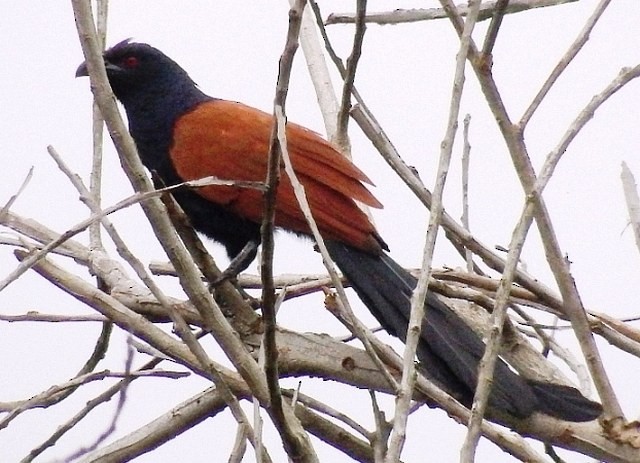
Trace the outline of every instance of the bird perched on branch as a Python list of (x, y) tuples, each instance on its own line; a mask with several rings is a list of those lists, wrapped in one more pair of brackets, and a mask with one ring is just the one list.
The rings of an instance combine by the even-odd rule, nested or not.
[[(126, 40), (104, 52), (106, 72), (116, 98), (125, 106), (130, 131), (144, 165), (169, 185), (211, 176), (226, 180), (265, 181), (273, 116), (249, 106), (208, 96), (199, 89), (184, 69), (160, 51), (148, 45)], [(388, 333), (405, 340), (410, 312), (410, 299), (417, 280), (387, 255), (387, 246), (356, 201), (378, 208), (382, 206), (364, 185), (371, 182), (360, 170), (317, 134), (299, 125), (288, 123), (286, 127), (287, 145), (294, 170), (304, 187), (314, 217), (330, 254), (364, 303)], [(484, 351), (484, 342), (440, 299), (429, 291), (426, 302), (427, 308), (417, 353), (423, 373), (467, 406), (471, 405), (478, 378), (478, 365)], [(215, 185), (194, 189), (178, 189), (173, 194), (197, 230), (223, 245), (232, 261), (244, 249), (249, 249), (250, 260), (255, 256), (255, 246), (259, 243), (263, 206), (262, 192), (254, 189)], [(539, 412), (569, 421), (589, 421), (598, 417), (602, 410), (600, 405), (587, 399), (575, 388), (527, 379), (517, 374), (500, 358), (496, 364), (489, 408), (522, 419)], [(290, 180), (283, 174), (276, 196), (275, 227), (303, 236), (311, 237), (311, 232), (295, 198)], [(83, 62), (75, 76), (88, 76), (87, 66)]]

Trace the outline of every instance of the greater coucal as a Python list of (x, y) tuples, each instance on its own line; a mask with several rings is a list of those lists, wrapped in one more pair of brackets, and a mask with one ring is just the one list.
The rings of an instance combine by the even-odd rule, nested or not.
[[(243, 104), (211, 97), (203, 93), (180, 66), (160, 51), (148, 45), (126, 40), (104, 52), (104, 64), (113, 92), (126, 109), (130, 131), (144, 165), (159, 175), (166, 186), (210, 176), (230, 180), (265, 181), (271, 129), (274, 120), (271, 115)], [(417, 280), (386, 254), (387, 247), (373, 225), (357, 205), (356, 200), (374, 208), (382, 206), (362, 183), (371, 183), (362, 172), (319, 135), (299, 125), (288, 123), (286, 129), (288, 149), (294, 169), (305, 190), (313, 214), (330, 254), (364, 303), (387, 332), (404, 340), (410, 313), (410, 298)], [(440, 299), (430, 291), (417, 355), (424, 373), (464, 404), (470, 407), (478, 379), (478, 365), (484, 351), (484, 342)], [(173, 194), (197, 230), (223, 245), (232, 260), (250, 242), (259, 243), (263, 206), (262, 193), (256, 190), (229, 186), (208, 186), (195, 189), (177, 189)], [(602, 406), (587, 399), (575, 388), (522, 378), (500, 358), (496, 365), (489, 403), (491, 408), (521, 418), (539, 412), (570, 421), (590, 421), (601, 415)], [(311, 232), (295, 198), (289, 178), (283, 175), (277, 191), (275, 225), (281, 229), (310, 238)], [(87, 76), (87, 66), (83, 62), (75, 76)]]

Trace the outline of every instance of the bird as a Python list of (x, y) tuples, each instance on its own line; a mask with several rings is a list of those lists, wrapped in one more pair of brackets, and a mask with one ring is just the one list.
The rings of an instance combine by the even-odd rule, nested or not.
[[(265, 182), (273, 115), (238, 102), (212, 97), (202, 91), (183, 68), (156, 47), (127, 39), (106, 50), (103, 56), (107, 76), (113, 92), (126, 111), (129, 130), (144, 166), (159, 177), (164, 185), (174, 185), (211, 176), (226, 180)], [(388, 247), (358, 202), (374, 208), (383, 207), (370, 191), (371, 181), (364, 173), (319, 134), (292, 122), (286, 122), (286, 139), (292, 166), (305, 191), (311, 210), (329, 254), (364, 304), (387, 332), (403, 341), (406, 337), (412, 295), (417, 279), (390, 257)], [(439, 297), (430, 290), (426, 299), (426, 313), (416, 354), (421, 372), (467, 407), (471, 406), (478, 381), (479, 364), (485, 349), (484, 341)], [(248, 248), (248, 262), (254, 258), (259, 244), (264, 199), (260, 191), (231, 185), (210, 185), (205, 187), (175, 189), (173, 194), (196, 230), (223, 246), (232, 262)], [(585, 397), (574, 387), (526, 378), (513, 371), (503, 359), (498, 358), (488, 403), (490, 413), (524, 419), (537, 412), (570, 422), (584, 422), (596, 419), (603, 413), (601, 405)], [(291, 182), (284, 173), (277, 190), (275, 204), (275, 227), (299, 236), (312, 238), (311, 230), (295, 198)], [(84, 61), (77, 69), (76, 77), (89, 75)], [(246, 262), (239, 265), (239, 271), (246, 267)]]

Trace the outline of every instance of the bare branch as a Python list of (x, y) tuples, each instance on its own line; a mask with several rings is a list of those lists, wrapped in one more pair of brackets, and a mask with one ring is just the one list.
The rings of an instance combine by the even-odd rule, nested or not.
[(399, 460), (404, 443), (407, 423), (410, 406), (411, 392), (414, 386), (416, 374), (415, 365), (415, 356), (420, 337), (422, 326), (426, 313), (425, 303), (431, 271), (431, 264), (443, 208), (442, 197), (449, 167), (458, 123), (460, 105), (465, 78), (464, 73), (470, 37), (475, 25), (480, 1), (476, 1), (473, 5), (471, 14), (467, 20), (456, 59), (456, 69), (453, 84), (445, 137), (441, 144), (441, 151), (431, 207), (431, 212), (423, 254), (421, 274), (411, 298), (411, 313), (407, 331), (403, 361), (403, 369), (401, 387), (396, 400), (396, 406), (388, 452), (384, 462), (391, 463)]
[(531, 118), (543, 100), (560, 76), (577, 55), (588, 40), (591, 32), (609, 4), (611, 0), (601, 0), (596, 9), (572, 44), (553, 70), (521, 118), (518, 124), (521, 130), (523, 131)]
[(634, 234), (636, 245), (640, 251), (640, 198), (638, 194), (636, 181), (633, 174), (625, 162), (622, 163), (621, 179), (625, 198), (629, 215), (629, 222)]
[[(427, 9), (397, 9), (392, 11), (380, 13), (371, 13), (365, 16), (365, 22), (374, 23), (381, 25), (407, 23), (447, 18), (447, 14), (444, 8), (431, 8)], [(510, 0), (508, 7), (504, 11), (505, 14), (512, 14), (530, 10), (530, 9), (554, 6), (577, 1), (578, 0)], [(494, 16), (496, 10), (500, 8), (501, 0), (483, 2), (478, 15), (478, 21), (490, 19)], [(326, 25), (341, 24), (349, 24), (356, 22), (356, 16), (352, 13), (332, 13), (326, 20)], [(461, 4), (456, 7), (457, 11), (460, 16), (466, 16), (469, 12), (469, 6), (466, 4)]]
[[(92, 107), (92, 122), (93, 126), (92, 131), (93, 135), (92, 146), (93, 150), (92, 157), (92, 164), (89, 189), (91, 193), (91, 197), (99, 209), (101, 202), (102, 170), (104, 124), (104, 122), (99, 108), (94, 100)], [(96, 31), (100, 49), (104, 51), (106, 39), (109, 0), (100, 0), (96, 2), (97, 9), (96, 18)], [(91, 249), (102, 249), (100, 230), (100, 225), (96, 222), (89, 227), (90, 245)]]
[(348, 128), (349, 114), (351, 107), (351, 98), (357, 67), (361, 54), (366, 26), (364, 21), (364, 17), (366, 13), (367, 0), (358, 0), (356, 8), (356, 26), (351, 54), (347, 60), (347, 64), (345, 72), (340, 108), (337, 117), (337, 124), (336, 143), (344, 151), (350, 151), (346, 148), (348, 145), (348, 137), (347, 130)]
[(3, 219), (8, 212), (11, 208), (14, 203), (21, 194), (24, 191), (31, 179), (33, 174), (33, 167), (31, 167), (28, 172), (18, 190), (14, 195), (13, 194), (0, 210), (0, 219)]
[(273, 279), (274, 225), (276, 209), (276, 198), (280, 175), (281, 158), (287, 150), (286, 133), (286, 117), (284, 111), (294, 56), (298, 46), (298, 39), (306, 0), (297, 0), (289, 11), (289, 26), (284, 50), (280, 58), (278, 79), (274, 101), (274, 120), (268, 156), (267, 188), (261, 231), (263, 258), (261, 264), (261, 273), (263, 285), (262, 298), (262, 306), (264, 321), (263, 343), (265, 356), (265, 374), (271, 403), (268, 410), (274, 424), (279, 433), (289, 459), (294, 462), (317, 462), (318, 458), (308, 437), (289, 405), (282, 401), (279, 382), (278, 363), (278, 349), (276, 343), (276, 297)]
[(500, 26), (510, 3), (510, 0), (497, 0), (488, 30), (487, 30), (484, 43), (482, 49), (482, 55), (486, 57), (493, 54), (492, 53)]
[[(488, 66), (479, 56), (476, 45), (470, 47), (469, 60), (473, 67), (486, 99), (506, 142), (515, 168), (527, 197), (527, 201), (517, 228), (521, 230), (514, 233), (514, 238), (525, 235), (531, 224), (534, 216), (541, 236), (546, 256), (562, 295), (565, 312), (570, 319), (600, 396), (606, 413), (610, 417), (623, 417), (622, 411), (608, 379), (588, 324), (587, 317), (567, 262), (562, 253), (550, 219), (549, 214), (541, 194), (542, 189), (535, 189), (536, 178), (521, 132), (510, 120)], [(455, 8), (450, 0), (441, 0), (458, 34), (462, 34), (462, 19), (456, 13)], [(516, 258), (521, 250), (517, 247), (509, 250), (510, 257)], [(513, 263), (513, 271), (518, 263)]]

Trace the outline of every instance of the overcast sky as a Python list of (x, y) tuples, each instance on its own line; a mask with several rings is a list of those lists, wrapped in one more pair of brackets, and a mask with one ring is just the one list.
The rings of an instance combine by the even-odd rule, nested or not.
[[(0, 147), (2, 159), (0, 204), (14, 194), (32, 166), (35, 175), (12, 209), (61, 232), (88, 216), (76, 193), (45, 152), (51, 143), (74, 169), (87, 180), (91, 146), (91, 96), (88, 79), (74, 79), (75, 68), (83, 60), (69, 2), (0, 2), (3, 73), (0, 79)], [(640, 178), (639, 83), (634, 81), (608, 102), (570, 146), (544, 195), (563, 250), (568, 256), (586, 307), (620, 318), (639, 314), (640, 255), (629, 229), (620, 178), (622, 160)], [(242, 101), (270, 112), (279, 57), (285, 40), (288, 5), (287, 1), (113, 1), (111, 6), (108, 45), (130, 36), (158, 47), (181, 64), (205, 92), (220, 98)], [(431, 187), (446, 123), (457, 40), (447, 20), (396, 26), (369, 25), (356, 85), (408, 164), (415, 166), (424, 182)], [(583, 50), (539, 109), (525, 135), (533, 165), (538, 168), (582, 107), (615, 77), (621, 68), (640, 62), (640, 4), (635, 0), (613, 1)], [(493, 71), (511, 117), (516, 121), (599, 2), (584, 0), (577, 3), (505, 17), (495, 51)], [(470, 194), (472, 232), (485, 244), (507, 246), (522, 206), (523, 194), (503, 142), (483, 100), (472, 72), (468, 72), (461, 114), (471, 113), (472, 164)], [(100, 329), (97, 325), (0, 324), (0, 402), (25, 398), (74, 375), (84, 361)], [(397, 179), (353, 123), (351, 130), (354, 160), (376, 183), (375, 195), (386, 205), (373, 216), (393, 255), (402, 265), (417, 266), (421, 258), (428, 213)], [(438, 411), (424, 409), (411, 417), (404, 462), (422, 462), (427, 451), (439, 461), (455, 461), (466, 430)], [(26, 414), (0, 433), (0, 460), (17, 461), (106, 385), (97, 385), (70, 401), (69, 405)], [(208, 386), (203, 380), (163, 382), (152, 379), (134, 384), (129, 406), (116, 433), (122, 436)], [(189, 461), (220, 461), (228, 455), (235, 431), (228, 420), (217, 417), (138, 461), (171, 461), (190, 449)], [(0, 312), (16, 314), (34, 310), (50, 313), (86, 313), (86, 309), (35, 275), (27, 274), (0, 294)], [(287, 105), (288, 118), (325, 133), (301, 52), (296, 58)], [(611, 378), (630, 419), (638, 416), (637, 394), (631, 385), (640, 383), (639, 360), (613, 351), (599, 339)], [(130, 245), (147, 261), (164, 259), (139, 208), (130, 208), (111, 217)], [(344, 332), (325, 312), (318, 296), (308, 304), (283, 308), (279, 321), (286, 326), (305, 331)], [(320, 272), (322, 263), (309, 244), (284, 237), (277, 242), (277, 272)], [(108, 405), (41, 459), (48, 462), (90, 442), (111, 416), (113, 405)], [(352, 406), (354, 415), (373, 427), (367, 393), (347, 397), (332, 385), (304, 379), (302, 392), (325, 390), (335, 408)], [(109, 143), (105, 154), (104, 204), (110, 204), (132, 193)], [(522, 256), (529, 272), (555, 288), (535, 231)], [(460, 146), (457, 142), (444, 204), (453, 217), (460, 217)], [(441, 235), (434, 265), (458, 267), (464, 264)], [(124, 335), (117, 334), (104, 368), (123, 369)], [(330, 26), (329, 31), (343, 57), (349, 49), (352, 26)], [(17, 265), (8, 246), (0, 248), (0, 280)], [(511, 461), (489, 444), (483, 444), (478, 461)], [(320, 2), (324, 12), (353, 10), (355, 2)], [(435, 1), (392, 2), (393, 8), (437, 6)], [(318, 445), (322, 461), (340, 461), (334, 451)], [(389, 2), (369, 1), (369, 11), (383, 11)], [(153, 398), (146, 393), (145, 381), (156, 381)], [(226, 262), (218, 246), (210, 245), (216, 257)], [(389, 414), (393, 412), (392, 401), (382, 399)], [(270, 444), (272, 455), (279, 455), (279, 445)], [(88, 278), (79, 267), (69, 267)], [(569, 461), (587, 461), (574, 455)]]

